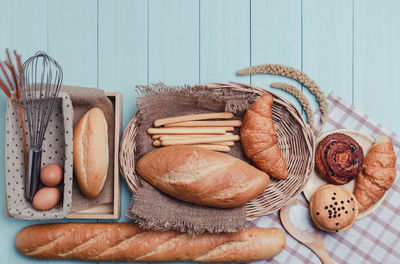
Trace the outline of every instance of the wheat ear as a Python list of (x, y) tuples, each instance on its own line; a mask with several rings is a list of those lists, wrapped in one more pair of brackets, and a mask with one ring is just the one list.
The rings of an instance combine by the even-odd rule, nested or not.
[(307, 98), (302, 92), (301, 90), (294, 86), (286, 83), (275, 83), (271, 84), (271, 87), (283, 90), (291, 94), (295, 97), (296, 97), (305, 111), (305, 112), (307, 116), (308, 122), (312, 130), (315, 130), (314, 123), (314, 119), (312, 111), (309, 100)]
[(328, 103), (325, 96), (323, 92), (317, 83), (310, 78), (304, 73), (293, 68), (288, 66), (276, 64), (265, 64), (261, 65), (254, 66), (241, 70), (237, 72), (238, 75), (261, 74), (270, 74), (279, 75), (291, 78), (297, 81), (309, 89), (311, 93), (315, 95), (320, 107), (322, 113), (321, 117), (322, 125), (326, 122), (328, 114)]

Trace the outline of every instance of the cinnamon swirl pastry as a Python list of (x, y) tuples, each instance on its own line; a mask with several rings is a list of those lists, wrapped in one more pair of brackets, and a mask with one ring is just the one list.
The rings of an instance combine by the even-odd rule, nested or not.
[(351, 137), (340, 133), (335, 133), (329, 135), (322, 140), (318, 145), (316, 152), (315, 163), (316, 161), (316, 168), (320, 175), (324, 177), (328, 181), (334, 184), (342, 185), (347, 183), (356, 177), (363, 167), (364, 156), (362, 147)]

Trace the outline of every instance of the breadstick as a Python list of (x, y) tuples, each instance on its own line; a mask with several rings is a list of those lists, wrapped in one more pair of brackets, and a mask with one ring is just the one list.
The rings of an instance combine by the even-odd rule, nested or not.
[(153, 142), (153, 146), (161, 146), (161, 142), (158, 140), (154, 140)]
[(217, 136), (206, 138), (198, 138), (178, 139), (174, 139), (161, 141), (162, 145), (164, 146), (173, 145), (183, 145), (200, 144), (211, 143), (229, 141), (236, 141), (240, 140), (240, 139), (239, 135), (227, 136), (221, 135), (223, 136)]
[(221, 128), (209, 127), (211, 128), (148, 128), (147, 132), (152, 135), (157, 134), (169, 134), (169, 135), (173, 134), (177, 135), (188, 134), (218, 134), (222, 135), (226, 133), (225, 129)]
[(200, 144), (198, 145), (192, 145), (194, 146), (202, 148), (204, 148), (217, 151), (225, 152), (229, 152), (230, 150), (231, 149), (227, 146), (216, 145), (210, 144)]
[[(207, 138), (216, 136), (214, 135), (159, 135), (159, 138), (158, 138), (160, 141), (174, 139), (179, 139), (196, 138)], [(234, 134), (230, 133), (225, 133), (224, 135), (228, 136), (232, 136)]]
[(161, 135), (152, 135), (152, 139), (159, 139)]
[(218, 145), (229, 146), (233, 146), (234, 144), (234, 142), (232, 141), (226, 141), (222, 142), (216, 142), (212, 144)]
[(188, 115), (173, 117), (155, 120), (154, 122), (154, 126), (158, 127), (163, 125), (168, 124), (187, 121), (201, 120), (210, 119), (228, 119), (233, 118), (233, 114), (228, 112), (222, 112), (218, 113), (206, 113), (202, 114)]
[[(227, 146), (233, 146), (234, 144), (234, 142), (232, 141), (228, 141), (224, 142), (216, 142), (212, 145)], [(156, 140), (153, 141), (153, 146), (157, 147), (162, 145), (161, 142), (162, 141)]]
[(230, 126), (235, 127), (239, 127), (243, 124), (241, 120), (225, 120), (223, 121), (188, 121), (175, 123), (167, 124), (166, 123), (165, 127), (195, 127), (193, 126), (200, 127), (225, 127)]
[(194, 128), (203, 129), (209, 129), (213, 128), (218, 129), (216, 128), (223, 129), (228, 132), (228, 131), (230, 132), (234, 131), (234, 127), (181, 127), (167, 126), (169, 127), (165, 127), (171, 129), (175, 128), (184, 129), (190, 129)]

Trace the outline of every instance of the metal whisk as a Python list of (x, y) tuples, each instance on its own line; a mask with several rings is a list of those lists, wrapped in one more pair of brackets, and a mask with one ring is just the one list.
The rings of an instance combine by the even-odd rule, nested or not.
[(23, 65), (24, 81), (22, 86), (24, 106), (28, 129), (28, 138), (29, 142), (28, 157), (28, 164), (25, 182), (25, 196), (31, 203), (39, 186), (39, 182), (41, 169), (42, 145), (47, 127), (49, 122), (51, 113), (56, 102), (63, 78), (63, 73), (61, 68), (58, 63), (44, 52), (38, 52), (32, 57), (25, 61)]

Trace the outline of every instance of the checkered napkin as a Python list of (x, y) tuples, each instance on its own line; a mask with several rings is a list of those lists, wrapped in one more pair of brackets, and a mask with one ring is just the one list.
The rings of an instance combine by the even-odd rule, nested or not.
[[(381, 135), (388, 135), (392, 140), (397, 158), (397, 176), (394, 184), (388, 192), (382, 204), (371, 214), (359, 220), (347, 231), (336, 233), (323, 233), (324, 244), (335, 263), (391, 263), (396, 264), (400, 263), (400, 160), (400, 137), (393, 132), (386, 129), (363, 113), (357, 110), (351, 105), (345, 102), (336, 95), (331, 94), (328, 98), (329, 104), (329, 113), (328, 120), (324, 126), (323, 132), (327, 132), (338, 129), (351, 129), (356, 130), (375, 139)], [(319, 259), (313, 252), (286, 233), (287, 243), (285, 250), (277, 256), (270, 260), (258, 263), (320, 263)], [(248, 226), (269, 227), (278, 227), (283, 229), (277, 212), (268, 216), (265, 216), (248, 223)], [(320, 111), (315, 114), (316, 120), (320, 120)]]

